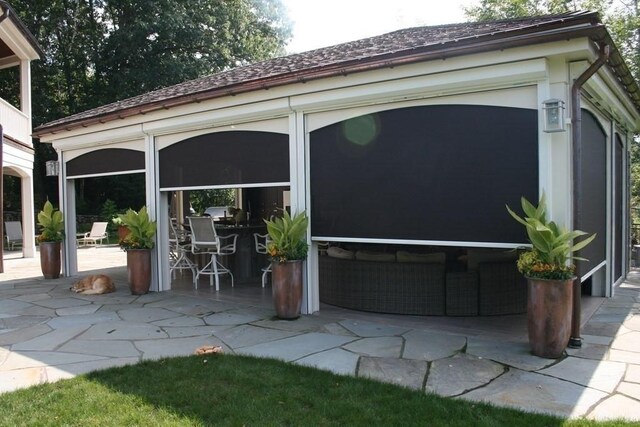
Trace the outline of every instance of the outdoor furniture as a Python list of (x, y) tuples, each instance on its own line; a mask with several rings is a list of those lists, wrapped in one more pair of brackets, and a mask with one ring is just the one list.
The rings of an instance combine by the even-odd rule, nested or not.
[(478, 307), (479, 315), (499, 315), (525, 313), (527, 309), (527, 285), (526, 280), (523, 275), (519, 273), (515, 262), (487, 262), (478, 264), (478, 296), (479, 294)]
[(98, 245), (97, 244), (99, 241), (101, 245), (104, 239), (107, 239), (108, 243), (108, 235), (107, 230), (108, 222), (94, 222), (90, 231), (81, 236), (77, 238), (78, 245), (82, 244), (84, 247), (88, 244)]
[(342, 259), (328, 256), (319, 256), (320, 302), (351, 309), (384, 313), (423, 315), (445, 315), (445, 265), (440, 263), (384, 262)]
[[(267, 253), (269, 238), (268, 234), (264, 234), (254, 233), (253, 235), (254, 237), (255, 249), (258, 254), (262, 254), (266, 255)], [(262, 274), (262, 286), (264, 289), (266, 282), (266, 278), (267, 274), (271, 272), (271, 262), (266, 267), (261, 268)]]
[(171, 218), (170, 222), (169, 237), (169, 271), (174, 279), (176, 270), (180, 271), (189, 269), (194, 277), (197, 273), (197, 266), (186, 254), (191, 251), (191, 245), (189, 242), (190, 234), (185, 230), (180, 228), (175, 218)]
[(236, 249), (237, 234), (232, 234), (225, 236), (218, 236), (215, 229), (213, 218), (209, 217), (188, 217), (191, 231), (191, 251), (194, 255), (204, 254), (210, 257), (209, 261), (201, 268), (196, 268), (196, 273), (194, 276), (194, 286), (197, 290), (198, 281), (201, 274), (210, 275), (210, 285), (213, 286), (213, 281), (215, 276), (216, 291), (219, 291), (219, 275), (228, 274), (231, 276), (231, 285), (234, 286), (232, 271), (219, 262), (218, 256), (224, 256), (234, 254)]
[(22, 246), (23, 242), (22, 226), (20, 221), (5, 221), (5, 231), (6, 235), (7, 245), (10, 250), (14, 249), (16, 245)]

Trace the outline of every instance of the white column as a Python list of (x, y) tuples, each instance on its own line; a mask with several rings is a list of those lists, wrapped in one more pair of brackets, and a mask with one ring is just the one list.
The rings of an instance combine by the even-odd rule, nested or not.
[(28, 176), (21, 175), (21, 187), (22, 209), (23, 241), (23, 257), (28, 258), (33, 258), (36, 252), (35, 243), (35, 232), (34, 227), (35, 223), (34, 212), (33, 172), (31, 169)]
[(63, 270), (64, 276), (72, 276), (78, 273), (77, 255), (76, 234), (77, 230), (76, 223), (76, 202), (75, 185), (74, 180), (67, 180), (65, 156), (64, 152), (58, 151), (58, 157), (60, 164), (59, 186), (60, 202), (60, 209), (63, 213), (65, 228), (65, 237), (63, 247)]
[(20, 64), (20, 108), (23, 113), (28, 117), (29, 123), (29, 132), (31, 132), (32, 126), (31, 117), (32, 113), (31, 104), (31, 79), (30, 60), (22, 60)]
[[(304, 114), (300, 112), (294, 112), (289, 115), (289, 139), (291, 209), (293, 214), (305, 210), (310, 220), (308, 189), (309, 185), (307, 172), (308, 164), (307, 145), (305, 139)], [(317, 245), (311, 244), (305, 270), (303, 289), (303, 302), (301, 310), (303, 314), (310, 314), (319, 310), (319, 304), (317, 270)], [(307, 230), (307, 242), (311, 243), (311, 233), (310, 226)]]
[[(151, 219), (157, 221), (160, 217), (160, 206), (159, 199), (157, 167), (157, 159), (155, 143), (155, 139), (153, 135), (145, 134), (145, 174), (146, 204)], [(156, 292), (164, 289), (164, 285), (161, 281), (162, 275), (158, 267), (162, 265), (161, 254), (162, 250), (158, 250), (158, 245), (163, 243), (159, 241), (158, 231), (156, 234), (156, 244), (152, 252), (151, 259), (151, 285), (150, 290)]]

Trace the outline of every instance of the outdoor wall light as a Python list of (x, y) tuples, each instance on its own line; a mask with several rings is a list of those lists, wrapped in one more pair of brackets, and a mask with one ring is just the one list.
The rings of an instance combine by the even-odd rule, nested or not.
[(564, 114), (565, 107), (564, 106), (564, 101), (557, 99), (550, 99), (543, 102), (544, 128), (544, 132), (560, 132), (565, 131)]
[(46, 176), (58, 176), (59, 174), (59, 162), (55, 160), (49, 160), (51, 161), (46, 161), (45, 166), (46, 172)]

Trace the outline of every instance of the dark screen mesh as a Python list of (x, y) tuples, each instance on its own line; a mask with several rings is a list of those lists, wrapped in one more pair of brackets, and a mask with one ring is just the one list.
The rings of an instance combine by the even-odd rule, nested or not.
[(580, 218), (575, 228), (590, 233), (597, 233), (597, 238), (577, 255), (590, 260), (577, 262), (579, 274), (583, 275), (605, 260), (606, 254), (606, 135), (594, 116), (586, 110), (582, 110), (582, 156), (581, 160), (582, 180), (582, 196), (580, 202)]
[(284, 134), (250, 131), (233, 131), (212, 133), (187, 139), (159, 150), (160, 188), (184, 188), (213, 185), (235, 185), (261, 183), (289, 182), (289, 136)]
[(361, 238), (520, 243), (527, 242), (524, 230), (506, 212), (505, 203), (518, 208), (521, 195), (536, 201), (538, 197), (538, 163), (537, 110), (482, 106), (446, 105), (403, 108), (354, 118), (313, 131), (310, 138), (310, 165), (312, 232), (314, 236)]
[(614, 278), (616, 280), (623, 276), (623, 265), (624, 261), (622, 256), (624, 244), (623, 224), (623, 188), (624, 174), (623, 165), (624, 147), (620, 136), (616, 134), (615, 139), (615, 203), (614, 207), (615, 219), (614, 259), (615, 265)]
[(71, 160), (66, 163), (67, 173), (67, 177), (90, 175), (105, 174), (138, 170), (145, 170), (145, 159), (144, 152), (128, 149), (112, 149), (101, 149), (90, 152), (77, 157)]

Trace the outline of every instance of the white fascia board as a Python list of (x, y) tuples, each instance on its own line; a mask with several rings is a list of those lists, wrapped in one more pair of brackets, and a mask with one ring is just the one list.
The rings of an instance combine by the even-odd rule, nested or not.
[(291, 104), (293, 109), (306, 111), (324, 109), (331, 107), (342, 107), (365, 102), (404, 100), (428, 97), (438, 97), (467, 92), (484, 91), (493, 89), (534, 84), (548, 77), (545, 59), (535, 59), (521, 62), (488, 66), (477, 68), (396, 80), (392, 82), (383, 82), (345, 89), (338, 89), (315, 94), (292, 97)]
[[(444, 75), (453, 72), (463, 74), (476, 68), (484, 69), (501, 64), (511, 67), (518, 67), (517, 63), (540, 60), (553, 55), (574, 54), (578, 51), (587, 53), (589, 46), (586, 38), (503, 50), (428, 61), (321, 79), (222, 97), (149, 112), (103, 123), (98, 123), (52, 134), (47, 134), (40, 137), (41, 141), (48, 142), (58, 139), (63, 132), (66, 138), (144, 123), (145, 132), (167, 133), (191, 126), (208, 126), (208, 112), (216, 112), (220, 125), (231, 124), (235, 121), (259, 120), (289, 113), (288, 98), (312, 96), (329, 91), (335, 93), (339, 89), (355, 88), (362, 91), (371, 84), (379, 86), (399, 80), (437, 75), (442, 74), (441, 79), (446, 79)], [(191, 120), (190, 115), (195, 115), (191, 124), (187, 125)]]
[(157, 135), (165, 134), (187, 129), (209, 128), (213, 127), (224, 126), (250, 121), (263, 120), (276, 117), (288, 116), (290, 109), (288, 99), (283, 98), (264, 101), (246, 104), (242, 105), (203, 111), (187, 115), (176, 116), (161, 120), (143, 123), (143, 128), (146, 133)]
[(126, 149), (144, 152), (145, 151), (144, 138), (137, 138), (139, 139), (129, 140), (123, 142), (119, 142), (106, 144), (94, 144), (90, 146), (77, 147), (71, 150), (65, 150), (65, 161), (68, 161), (87, 153), (97, 151), (97, 146), (100, 149), (111, 149), (115, 148), (120, 149)]
[(238, 122), (231, 125), (225, 125), (203, 128), (193, 127), (183, 130), (178, 130), (173, 133), (167, 133), (156, 136), (156, 149), (160, 150), (177, 142), (190, 138), (205, 134), (234, 131), (259, 131), (286, 134), (288, 134), (289, 128), (288, 116), (284, 116), (265, 120), (253, 120), (246, 122)]
[(7, 144), (3, 144), (3, 166), (16, 166), (24, 169), (31, 170), (33, 169), (34, 159), (34, 155)]
[(4, 69), (13, 67), (18, 66), (20, 65), (21, 61), (19, 57), (15, 55), (13, 55), (0, 59), (0, 69)]
[(27, 39), (23, 35), (10, 19), (4, 19), (0, 24), (0, 37), (7, 45), (20, 59), (27, 60), (35, 60), (40, 59), (40, 56)]
[(140, 124), (136, 125), (109, 129), (97, 132), (87, 132), (80, 135), (68, 137), (63, 137), (60, 134), (48, 135), (46, 141), (43, 137), (43, 142), (52, 142), (53, 146), (56, 150), (60, 150), (64, 151), (87, 147), (92, 147), (130, 141), (143, 138), (145, 135)]

